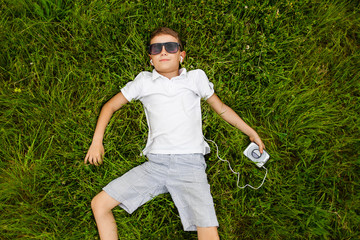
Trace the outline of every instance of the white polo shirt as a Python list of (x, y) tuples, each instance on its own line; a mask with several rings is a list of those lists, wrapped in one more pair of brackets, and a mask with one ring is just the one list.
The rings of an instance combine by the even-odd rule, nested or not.
[(162, 154), (178, 154), (199, 153), (206, 154), (210, 152), (210, 147), (203, 139), (201, 110), (200, 99), (207, 99), (212, 96), (214, 92), (213, 85), (208, 79), (204, 71), (198, 69), (187, 72), (183, 67), (179, 72), (179, 76), (169, 79), (161, 75), (154, 69), (152, 73), (146, 71), (139, 73), (135, 79), (129, 82), (121, 90), (124, 96), (129, 102), (133, 100), (140, 100), (143, 104), (147, 120), (149, 130), (147, 143), (143, 153), (145, 155), (149, 153)]

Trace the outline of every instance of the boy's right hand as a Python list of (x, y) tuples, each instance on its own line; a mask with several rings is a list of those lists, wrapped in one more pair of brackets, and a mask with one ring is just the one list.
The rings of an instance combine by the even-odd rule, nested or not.
[(92, 143), (90, 147), (84, 160), (85, 165), (88, 162), (97, 166), (103, 163), (104, 149), (104, 147), (102, 143), (100, 144), (96, 144)]

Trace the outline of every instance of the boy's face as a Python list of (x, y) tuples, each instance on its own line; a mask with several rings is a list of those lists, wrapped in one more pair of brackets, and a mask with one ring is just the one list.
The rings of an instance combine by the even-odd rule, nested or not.
[[(153, 65), (158, 73), (163, 74), (174, 72), (178, 72), (179, 70), (179, 65), (181, 58), (181, 56), (184, 60), (186, 54), (185, 51), (180, 52), (180, 47), (179, 50), (175, 53), (168, 53), (165, 48), (163, 45), (162, 50), (159, 54), (153, 55), (151, 54), (149, 55)], [(159, 43), (173, 42), (177, 42), (178, 44), (178, 40), (174, 37), (170, 35), (167, 35), (164, 34), (156, 36), (151, 40), (150, 44)]]

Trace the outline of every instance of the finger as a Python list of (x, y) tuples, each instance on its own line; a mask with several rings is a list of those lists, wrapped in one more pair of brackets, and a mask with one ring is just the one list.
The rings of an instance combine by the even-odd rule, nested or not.
[(263, 152), (263, 146), (261, 145), (259, 145), (259, 150), (262, 155)]
[(96, 156), (95, 161), (94, 162), (95, 166), (99, 166), (100, 165), (102, 161), (101, 160), (101, 156)]
[(104, 154), (102, 151), (98, 157), (98, 163), (101, 164), (103, 163), (103, 160)]
[(88, 160), (89, 160), (89, 158), (88, 154), (87, 154), (84, 160), (84, 164), (87, 164)]
[(265, 146), (262, 142), (262, 151), (266, 150), (265, 149)]
[(97, 163), (96, 161), (97, 165), (95, 166), (97, 166), (101, 165), (102, 161), (100, 157), (98, 158), (97, 159)]
[(88, 157), (88, 162), (89, 164), (93, 164), (93, 160), (91, 156)]
[(97, 163), (97, 159), (98, 158), (94, 157), (92, 163), (93, 165), (97, 166), (98, 164)]
[(259, 146), (259, 150), (261, 154), (263, 153), (264, 145), (261, 140), (257, 142), (258, 146)]
[(97, 160), (99, 161), (97, 161), (98, 165), (101, 165), (103, 163), (103, 159), (101, 155)]
[(96, 157), (92, 156), (91, 159), (90, 163), (93, 165), (96, 165)]

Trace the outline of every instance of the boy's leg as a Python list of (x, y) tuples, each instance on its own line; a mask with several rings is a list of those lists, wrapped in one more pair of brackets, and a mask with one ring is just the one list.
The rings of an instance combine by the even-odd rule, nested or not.
[(220, 239), (218, 234), (217, 227), (197, 227), (197, 231), (198, 237), (199, 240), (218, 240)]
[(118, 239), (117, 227), (112, 211), (113, 208), (120, 204), (120, 203), (108, 195), (105, 191), (102, 191), (94, 197), (91, 203), (92, 210), (94, 214), (98, 229), (101, 240), (107, 240)]

